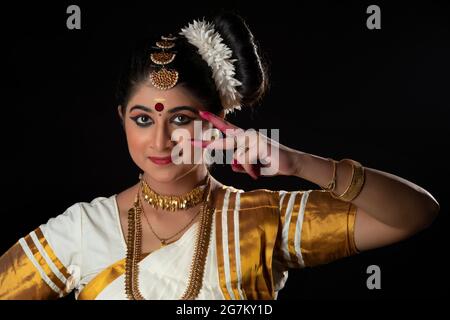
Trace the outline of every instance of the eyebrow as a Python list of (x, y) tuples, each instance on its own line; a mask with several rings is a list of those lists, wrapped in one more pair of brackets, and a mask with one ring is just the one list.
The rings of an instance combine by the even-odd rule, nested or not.
[[(196, 114), (199, 114), (199, 110), (193, 107), (189, 106), (178, 106), (168, 110), (168, 113), (174, 113), (181, 110), (187, 110), (192, 112)], [(153, 110), (145, 106), (139, 105), (134, 105), (130, 110), (130, 112), (136, 109), (138, 109), (142, 110), (146, 112), (152, 113), (153, 111)]]

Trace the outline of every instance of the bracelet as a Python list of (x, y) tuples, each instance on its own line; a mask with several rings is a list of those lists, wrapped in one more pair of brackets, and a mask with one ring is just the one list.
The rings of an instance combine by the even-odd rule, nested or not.
[(326, 187), (322, 187), (322, 189), (323, 189), (330, 192), (334, 191), (334, 190), (336, 186), (336, 161), (330, 158), (327, 159), (331, 161), (332, 161), (333, 165), (333, 175), (332, 180), (328, 183)]
[(351, 181), (349, 185), (344, 192), (340, 195), (336, 195), (331, 192), (331, 194), (334, 198), (349, 202), (356, 198), (361, 191), (365, 181), (364, 167), (358, 162), (350, 159), (344, 159), (338, 162), (349, 162), (352, 166), (352, 176)]

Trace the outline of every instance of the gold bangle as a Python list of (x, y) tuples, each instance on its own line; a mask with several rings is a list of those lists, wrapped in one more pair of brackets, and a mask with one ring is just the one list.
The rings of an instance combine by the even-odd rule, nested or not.
[(330, 160), (331, 160), (333, 164), (333, 176), (331, 181), (324, 187), (321, 188), (323, 189), (330, 192), (334, 191), (334, 190), (336, 186), (336, 161), (330, 158), (327, 159)]
[(338, 163), (343, 162), (349, 162), (352, 166), (352, 176), (351, 181), (349, 185), (344, 192), (340, 195), (336, 195), (332, 193), (331, 194), (334, 198), (349, 202), (357, 197), (361, 191), (365, 181), (364, 167), (358, 162), (350, 159), (343, 159)]

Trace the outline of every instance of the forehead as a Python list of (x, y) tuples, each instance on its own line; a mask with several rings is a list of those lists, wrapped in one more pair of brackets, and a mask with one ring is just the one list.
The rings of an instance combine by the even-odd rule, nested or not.
[(161, 90), (157, 89), (150, 85), (140, 85), (137, 89), (134, 94), (129, 101), (129, 105), (141, 104), (147, 106), (152, 106), (157, 103), (163, 103), (166, 107), (185, 106), (190, 106), (202, 109), (199, 101), (187, 90), (181, 86), (177, 86), (171, 89), (167, 90)]

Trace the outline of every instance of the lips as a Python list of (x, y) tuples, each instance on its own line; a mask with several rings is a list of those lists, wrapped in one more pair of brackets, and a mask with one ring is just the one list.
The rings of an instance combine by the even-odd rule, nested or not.
[(165, 157), (147, 157), (154, 163), (160, 165), (166, 165), (170, 163), (172, 163), (171, 157), (169, 156)]

